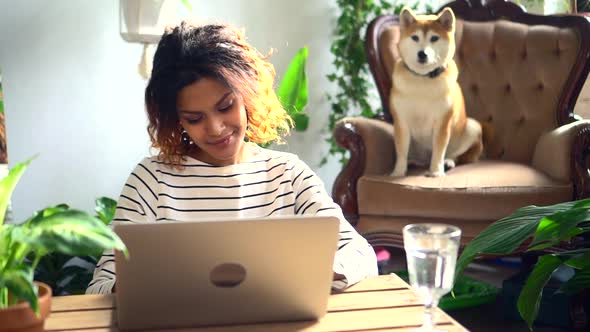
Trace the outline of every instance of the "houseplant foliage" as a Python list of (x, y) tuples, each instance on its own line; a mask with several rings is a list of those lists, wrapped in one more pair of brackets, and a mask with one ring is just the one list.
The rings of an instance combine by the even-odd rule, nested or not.
[[(34, 279), (48, 284), (52, 289), (54, 295), (66, 295), (83, 294), (92, 278), (94, 269), (103, 252), (97, 252), (91, 255), (75, 256), (68, 255), (61, 253), (55, 252), (44, 256), (39, 262), (34, 272)], [(111, 223), (115, 213), (116, 207), (116, 201), (107, 197), (101, 197), (96, 200), (95, 211), (99, 219), (107, 226)]]
[(577, 12), (586, 12), (590, 11), (590, 1), (588, 0), (577, 0), (576, 3), (576, 7)]
[(512, 214), (495, 222), (486, 228), (467, 245), (457, 261), (456, 276), (458, 276), (471, 261), (480, 254), (509, 254), (524, 246), (526, 252), (535, 252), (541, 255), (528, 277), (520, 294), (517, 305), (520, 314), (531, 329), (539, 309), (543, 289), (556, 269), (563, 265), (569, 266), (575, 270), (575, 275), (561, 286), (560, 292), (575, 293), (590, 287), (590, 248), (584, 248), (572, 250), (564, 250), (553, 253), (548, 253), (544, 250), (576, 237), (587, 235), (590, 231), (590, 199), (576, 201), (567, 202), (549, 206), (528, 206), (519, 209)]
[[(0, 310), (21, 301), (26, 301), (35, 312), (39, 313), (38, 302), (38, 290), (33, 281), (34, 271), (41, 259), (46, 255), (53, 253), (60, 253), (68, 255), (91, 255), (107, 249), (113, 249), (122, 250), (127, 256), (127, 250), (118, 236), (100, 220), (82, 211), (71, 209), (64, 204), (46, 208), (35, 213), (30, 218), (19, 224), (4, 224), (3, 220), (10, 197), (18, 181), (31, 161), (31, 160), (13, 166), (7, 176), (0, 183)], [(31, 258), (30, 262), (27, 257)]]
[(305, 69), (308, 53), (308, 47), (303, 47), (295, 54), (287, 68), (277, 88), (277, 95), (283, 107), (293, 120), (295, 131), (305, 131), (309, 123), (309, 118), (304, 109), (308, 101), (308, 87)]
[[(328, 96), (331, 106), (331, 110), (329, 114), (327, 142), (331, 143), (328, 154), (339, 156), (340, 163), (344, 165), (347, 161), (346, 150), (337, 145), (332, 134), (335, 125), (340, 119), (350, 116), (361, 116), (371, 118), (382, 112), (379, 108), (375, 109), (371, 106), (372, 95), (376, 95), (374, 85), (370, 74), (365, 52), (365, 35), (368, 25), (372, 19), (379, 15), (386, 14), (399, 14), (404, 6), (409, 6), (416, 11), (419, 1), (393, 1), (375, 0), (336, 0), (340, 12), (330, 50), (334, 57), (333, 63), (334, 71), (326, 76), (330, 82), (334, 82), (337, 86), (337, 90)], [(432, 12), (432, 8), (426, 3), (426, 12)], [(327, 162), (327, 156), (322, 158), (321, 166)]]
[(567, 13), (571, 12), (571, 0), (514, 0), (512, 1), (524, 7), (528, 12), (541, 15), (549, 15)]

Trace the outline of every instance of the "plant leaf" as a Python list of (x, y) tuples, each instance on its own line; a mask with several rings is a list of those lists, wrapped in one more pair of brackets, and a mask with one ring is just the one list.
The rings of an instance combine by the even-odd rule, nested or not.
[(590, 288), (590, 267), (586, 266), (583, 270), (576, 270), (575, 275), (560, 287), (560, 290), (564, 292), (569, 294), (573, 294), (578, 292), (584, 289)]
[(578, 270), (583, 269), (590, 267), (590, 248), (583, 248), (579, 249), (564, 251), (558, 253), (554, 253), (553, 255), (559, 257), (564, 264), (568, 266)]
[(25, 264), (17, 266), (12, 266), (2, 271), (2, 278), (0, 278), (0, 288), (5, 287), (17, 298), (28, 302), (31, 307), (36, 314), (39, 315), (38, 300), (37, 298), (38, 294), (38, 290), (36, 286), (33, 282), (33, 274), (31, 268)]
[(117, 202), (109, 197), (101, 197), (96, 199), (95, 203), (96, 205), (95, 210), (102, 221), (105, 225), (109, 225), (114, 217), (116, 209)]
[(587, 199), (583, 199), (575, 201), (575, 203), (573, 207), (574, 208), (590, 207), (590, 198), (585, 198)]
[(91, 255), (107, 249), (113, 249), (122, 250), (127, 256), (127, 251), (125, 246), (121, 240), (110, 228), (106, 226), (98, 219), (89, 215), (85, 212), (77, 210), (67, 210), (56, 213), (44, 218), (37, 224), (33, 227), (19, 227), (20, 232), (14, 232), (13, 237), (19, 237), (15, 240), (28, 244), (33, 251), (57, 252), (72, 256), (79, 255)]
[(35, 212), (31, 218), (28, 219), (23, 223), (28, 225), (29, 226), (33, 226), (38, 223), (46, 217), (48, 217), (58, 212), (61, 212), (66, 210), (69, 209), (69, 206), (65, 204), (60, 204), (55, 206), (43, 209)]
[(10, 224), (4, 225), (0, 223), (0, 272), (5, 265), (9, 255), (10, 246), (12, 241), (12, 232), (16, 225)]
[(291, 117), (298, 113), (303, 111), (308, 101), (308, 91), (307, 80), (305, 70), (306, 62), (308, 55), (308, 51), (307, 47), (302, 47), (296, 54), (291, 61), (277, 89), (277, 95), (283, 107)]
[(586, 248), (584, 249), (580, 249), (575, 251), (563, 252), (555, 255), (561, 257), (565, 257), (568, 259), (563, 263), (569, 266), (576, 269), (583, 269), (590, 268), (590, 249)]
[(549, 246), (557, 244), (581, 233), (581, 230), (576, 230), (576, 226), (581, 223), (590, 220), (590, 208), (586, 206), (581, 207), (575, 207), (570, 210), (559, 212), (546, 217), (542, 219), (535, 233), (535, 236), (530, 246), (533, 251), (537, 245), (545, 242), (549, 243)]
[(192, 12), (192, 6), (190, 2), (188, 1), (190, 0), (181, 0), (182, 4), (187, 8), (189, 12)]
[(550, 278), (552, 274), (562, 263), (561, 259), (553, 255), (544, 255), (539, 260), (528, 277), (519, 297), (517, 305), (520, 315), (527, 323), (528, 327), (532, 330), (532, 326), (534, 321), (537, 316), (542, 295), (542, 290)]
[(309, 122), (309, 117), (307, 114), (303, 113), (297, 113), (292, 117), (295, 124), (295, 130), (298, 131), (304, 131), (308, 128)]
[(512, 214), (493, 223), (476, 236), (465, 248), (457, 262), (456, 272), (455, 277), (461, 274), (465, 267), (478, 255), (482, 253), (495, 254), (506, 254), (514, 251), (528, 238), (532, 236), (543, 218), (556, 213), (570, 209), (577, 204), (581, 204), (583, 201), (574, 201), (539, 207), (532, 205), (518, 209)]
[(33, 158), (28, 160), (20, 163), (18, 163), (10, 169), (9, 174), (5, 178), (0, 181), (0, 224), (3, 224), (7, 207), (15, 187), (22, 175)]
[(557, 245), (562, 241), (564, 241), (573, 237), (584, 233), (585, 232), (581, 229), (576, 227), (571, 229), (566, 233), (566, 234), (561, 237), (563, 238), (559, 238), (554, 241), (549, 241), (543, 242), (534, 246), (528, 246), (530, 247), (526, 250), (529, 251), (537, 251), (551, 247)]

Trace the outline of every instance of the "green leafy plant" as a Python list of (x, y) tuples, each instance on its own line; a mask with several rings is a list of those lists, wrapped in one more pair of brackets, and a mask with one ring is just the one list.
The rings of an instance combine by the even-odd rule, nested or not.
[(13, 166), (8, 175), (0, 183), (0, 308), (6, 308), (21, 301), (26, 301), (37, 314), (39, 313), (38, 300), (38, 290), (33, 281), (34, 271), (43, 257), (52, 253), (59, 253), (72, 256), (79, 255), (93, 255), (104, 250), (111, 249), (122, 250), (127, 256), (127, 249), (119, 237), (99, 219), (79, 210), (72, 209), (63, 204), (43, 209), (35, 213), (30, 218), (19, 224), (4, 224), (3, 220), (10, 197), (15, 187), (31, 160)]
[(186, 7), (189, 12), (192, 12), (192, 6), (189, 0), (181, 0), (181, 3)]
[(277, 88), (277, 95), (283, 107), (293, 120), (295, 131), (304, 131), (308, 128), (309, 122), (309, 117), (304, 111), (308, 101), (308, 85), (305, 70), (308, 53), (308, 47), (302, 47), (291, 60)]
[[(373, 109), (371, 105), (371, 91), (375, 89), (370, 74), (365, 52), (365, 35), (368, 25), (373, 18), (386, 13), (399, 14), (402, 8), (407, 5), (416, 11), (419, 1), (414, 1), (411, 5), (409, 1), (396, 1), (374, 0), (337, 0), (337, 4), (340, 9), (340, 14), (337, 20), (337, 24), (330, 50), (334, 57), (333, 63), (334, 71), (327, 75), (328, 80), (337, 84), (337, 89), (335, 93), (327, 96), (331, 106), (331, 112), (329, 113), (328, 130), (326, 141), (330, 143), (329, 154), (338, 156), (342, 166), (347, 162), (346, 150), (337, 145), (332, 134), (335, 125), (340, 119), (350, 116), (360, 116), (372, 118), (383, 111), (379, 109)], [(323, 156), (320, 165), (326, 164), (328, 156)], [(432, 12), (432, 7), (426, 3), (426, 12)]]
[(562, 286), (560, 291), (574, 293), (590, 287), (590, 248), (560, 251), (556, 253), (546, 253), (542, 250), (558, 245), (563, 242), (590, 232), (590, 199), (587, 199), (548, 206), (529, 206), (519, 209), (512, 214), (495, 222), (486, 228), (467, 245), (457, 262), (456, 277), (460, 275), (467, 265), (480, 254), (508, 254), (513, 253), (518, 249), (524, 247), (526, 252), (538, 252), (541, 256), (529, 275), (519, 296), (517, 307), (521, 316), (531, 329), (538, 313), (543, 289), (556, 269), (563, 265), (569, 266), (575, 269), (575, 275)]
[(588, 12), (590, 9), (590, 1), (586, 0), (577, 0), (576, 2), (577, 12)]
[[(34, 279), (48, 284), (52, 289), (54, 295), (65, 295), (84, 294), (87, 287), (93, 276), (94, 269), (103, 252), (97, 252), (91, 255), (77, 256), (73, 256), (57, 252), (48, 254), (42, 258), (34, 272)], [(96, 200), (95, 211), (99, 219), (107, 226), (111, 223), (115, 213), (116, 207), (116, 201), (107, 197), (101, 197)]]
[[(571, 0), (514, 0), (512, 1), (522, 6), (529, 12), (542, 15), (550, 15), (554, 14), (567, 13), (571, 12)], [(576, 6), (579, 7), (579, 5)]]

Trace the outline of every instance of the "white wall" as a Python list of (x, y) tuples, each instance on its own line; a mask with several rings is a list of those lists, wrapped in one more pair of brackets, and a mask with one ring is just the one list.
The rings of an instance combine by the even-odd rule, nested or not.
[[(119, 36), (118, 1), (114, 0), (24, 0), (18, 1), (0, 0), (0, 65), (3, 75), (9, 161), (11, 165), (39, 153), (13, 194), (14, 219), (19, 222), (36, 210), (49, 205), (65, 202), (74, 207), (92, 211), (95, 197), (104, 196), (117, 197), (130, 171), (142, 157), (150, 153), (143, 102), (144, 81), (136, 73), (142, 46), (125, 43)], [(321, 170), (317, 168), (321, 155), (328, 147), (319, 137), (321, 129), (325, 128), (330, 107), (324, 96), (331, 87), (325, 77), (331, 68), (330, 37), (335, 22), (336, 8), (333, 0), (257, 0), (253, 1), (231, 0), (193, 1), (193, 11), (198, 17), (228, 22), (244, 27), (252, 44), (263, 51), (274, 47), (277, 51), (271, 59), (280, 75), (289, 60), (302, 45), (309, 46), (308, 76), (310, 88), (308, 111), (311, 115), (311, 126), (305, 134), (294, 133), (282, 149), (297, 153), (317, 171), (329, 190), (340, 167), (334, 160)]]

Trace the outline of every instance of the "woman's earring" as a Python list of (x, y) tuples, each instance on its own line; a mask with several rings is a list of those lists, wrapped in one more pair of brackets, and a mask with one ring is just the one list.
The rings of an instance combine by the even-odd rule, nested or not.
[(182, 129), (181, 136), (181, 142), (185, 145), (191, 145), (195, 143), (193, 142), (188, 134), (185, 129)]

